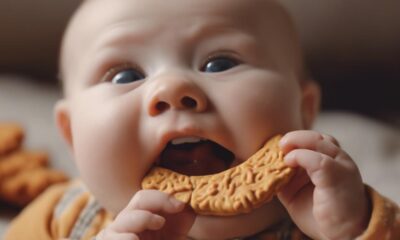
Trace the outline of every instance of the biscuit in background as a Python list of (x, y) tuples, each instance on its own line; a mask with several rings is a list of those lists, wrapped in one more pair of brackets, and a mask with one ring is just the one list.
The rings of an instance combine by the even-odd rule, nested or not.
[(0, 156), (4, 155), (16, 149), (20, 148), (22, 142), (24, 137), (24, 133), (22, 128), (20, 125), (13, 123), (0, 123)]

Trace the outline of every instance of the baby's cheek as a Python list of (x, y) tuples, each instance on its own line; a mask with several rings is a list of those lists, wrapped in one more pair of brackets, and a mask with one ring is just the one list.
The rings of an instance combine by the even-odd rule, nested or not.
[(129, 201), (132, 196), (140, 189), (141, 178), (140, 167), (135, 167), (135, 162), (128, 159), (125, 155), (123, 156), (117, 154), (113, 155), (99, 154), (92, 154), (90, 155), (96, 158), (86, 160), (81, 158), (78, 164), (79, 166), (82, 179), (99, 201), (106, 206), (106, 207), (115, 211), (121, 210)]
[(108, 119), (94, 114), (89, 119), (83, 116), (75, 118), (74, 133), (74, 147), (73, 152), (77, 167), (84, 182), (100, 201), (114, 209), (121, 207), (125, 202), (129, 201), (130, 196), (140, 188), (140, 181), (139, 177), (142, 170), (136, 159), (140, 159), (140, 155), (135, 147), (135, 143), (134, 134), (127, 134), (127, 127), (119, 125), (116, 120)]

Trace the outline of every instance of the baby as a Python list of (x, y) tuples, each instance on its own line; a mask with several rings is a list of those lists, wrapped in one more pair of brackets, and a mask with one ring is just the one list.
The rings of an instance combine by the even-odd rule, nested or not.
[[(309, 78), (304, 68), (297, 36), (290, 18), (278, 1), (269, 0), (86, 0), (74, 16), (66, 32), (61, 53), (61, 71), (66, 97), (58, 103), (55, 109), (57, 123), (72, 153), (82, 180), (51, 188), (16, 219), (9, 230), (6, 239), (95, 239), (99, 240), (170, 239), (306, 239), (400, 239), (400, 220), (398, 206), (363, 184), (358, 167), (333, 137), (310, 130), (319, 108), (319, 87)], [(243, 162), (273, 136), (285, 133), (280, 143), (287, 165), (298, 169), (297, 173), (272, 201), (249, 213), (228, 217), (197, 215), (185, 204), (164, 193), (154, 190), (141, 190), (141, 180), (155, 164), (188, 175), (203, 175), (220, 172)]]

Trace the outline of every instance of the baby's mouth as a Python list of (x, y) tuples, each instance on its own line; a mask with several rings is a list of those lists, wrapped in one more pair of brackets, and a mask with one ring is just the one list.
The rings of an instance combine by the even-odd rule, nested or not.
[(193, 176), (197, 176), (213, 174), (223, 171), (231, 167), (235, 157), (232, 152), (218, 144), (210, 140), (193, 137), (189, 137), (187, 138), (181, 138), (170, 141), (164, 149), (161, 154), (159, 162), (159, 166), (166, 168), (184, 175)]

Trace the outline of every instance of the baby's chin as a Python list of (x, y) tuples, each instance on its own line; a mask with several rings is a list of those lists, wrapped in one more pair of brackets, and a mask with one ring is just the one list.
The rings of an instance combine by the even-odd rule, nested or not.
[(270, 202), (248, 214), (243, 214), (235, 216), (225, 217), (208, 216), (198, 215), (192, 228), (189, 233), (189, 236), (194, 239), (211, 240), (230, 239), (230, 238), (251, 236), (277, 224), (287, 217), (287, 213), (277, 199), (275, 199)]

